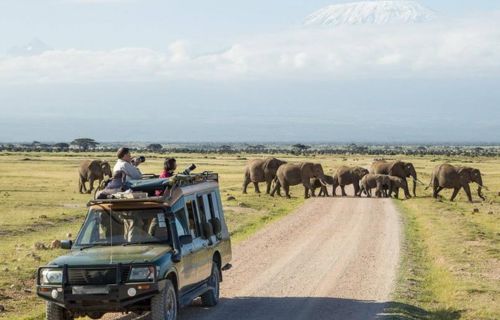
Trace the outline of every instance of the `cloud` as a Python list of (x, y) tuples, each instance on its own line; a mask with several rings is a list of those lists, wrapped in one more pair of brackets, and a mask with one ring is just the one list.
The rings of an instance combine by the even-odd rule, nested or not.
[(436, 23), (402, 26), (355, 26), (330, 29), (297, 29), (274, 34), (260, 35), (240, 40), (221, 52), (206, 54), (194, 54), (193, 45), (185, 41), (172, 42), (165, 52), (142, 48), (125, 48), (103, 51), (90, 51), (74, 49), (45, 51), (34, 56), (0, 56), (0, 83), (29, 83), (123, 81), (147, 81), (193, 79), (199, 80), (278, 79), (347, 79), (434, 77), (454, 78), (459, 77), (488, 77), (500, 75), (500, 24), (499, 13), (489, 17), (483, 17), (461, 21), (448, 21)]

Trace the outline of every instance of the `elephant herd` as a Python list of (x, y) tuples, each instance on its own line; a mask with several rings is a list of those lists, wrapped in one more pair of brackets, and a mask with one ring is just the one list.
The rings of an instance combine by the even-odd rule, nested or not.
[[(376, 160), (371, 165), (370, 170), (362, 167), (351, 167), (343, 166), (337, 169), (333, 176), (324, 174), (321, 164), (308, 162), (298, 163), (290, 163), (274, 158), (250, 160), (245, 168), (243, 187), (243, 193), (247, 193), (248, 184), (253, 183), (256, 192), (260, 194), (259, 183), (266, 182), (266, 193), (272, 196), (276, 194), (280, 195), (283, 188), (286, 197), (290, 198), (289, 187), (302, 184), (304, 188), (304, 197), (316, 196), (315, 191), (319, 188), (319, 196), (329, 196), (328, 186), (332, 186), (331, 196), (336, 196), (337, 187), (340, 187), (342, 196), (346, 196), (345, 186), (353, 184), (354, 196), (360, 196), (364, 193), (368, 197), (372, 197), (372, 190), (375, 189), (375, 197), (399, 197), (399, 189), (402, 189), (406, 199), (411, 198), (407, 177), (413, 179), (412, 192), (416, 198), (416, 185), (419, 180), (414, 166), (411, 162)], [(434, 169), (429, 186), (433, 188), (433, 197), (437, 198), (440, 191), (446, 188), (455, 189), (450, 200), (453, 201), (462, 187), (471, 203), (472, 199), (469, 183), (478, 183), (478, 195), (481, 199), (485, 199), (481, 192), (483, 185), (480, 170), (469, 167), (457, 167), (447, 164), (441, 164)]]

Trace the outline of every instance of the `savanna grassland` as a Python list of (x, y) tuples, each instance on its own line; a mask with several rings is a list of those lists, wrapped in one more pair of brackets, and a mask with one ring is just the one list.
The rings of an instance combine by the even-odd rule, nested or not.
[[(476, 203), (468, 204), (462, 191), (454, 204), (448, 201), (451, 191), (442, 191), (443, 200), (435, 200), (430, 197), (431, 192), (420, 185), (417, 189), (418, 198), (404, 201), (394, 200), (401, 212), (404, 225), (405, 240), (399, 282), (389, 313), (396, 319), (500, 319), (499, 299), (500, 295), (500, 163), (499, 158), (450, 158), (420, 157), (416, 158), (394, 157), (414, 162), (420, 179), (427, 184), (433, 167), (442, 162), (479, 167), (482, 171), (484, 184), (490, 189), (484, 191), (488, 201), (482, 202), (474, 195)], [(112, 153), (4, 153), (0, 157), (0, 304), (6, 308), (0, 315), (3, 319), (42, 319), (44, 314), (44, 302), (34, 296), (34, 279), (36, 267), (65, 252), (59, 249), (34, 249), (35, 242), (41, 242), (48, 246), (53, 239), (66, 239), (69, 233), (73, 238), (83, 220), (90, 195), (77, 193), (79, 162), (84, 159), (97, 158), (115, 161)], [(234, 242), (238, 242), (265, 224), (289, 213), (304, 201), (302, 187), (292, 187), (292, 200), (255, 194), (250, 184), (248, 195), (241, 195), (242, 171), (247, 158), (259, 157), (254, 155), (186, 154), (173, 154), (177, 158), (179, 170), (194, 162), (199, 169), (220, 172), (221, 191), (226, 217)], [(285, 155), (279, 157), (289, 161), (315, 160), (322, 163), (326, 173), (330, 174), (340, 165), (369, 165), (374, 156), (329, 156), (305, 157)], [(161, 171), (163, 155), (147, 154), (147, 161), (140, 166), (143, 173), (157, 173)], [(236, 200), (226, 200), (231, 194)]]

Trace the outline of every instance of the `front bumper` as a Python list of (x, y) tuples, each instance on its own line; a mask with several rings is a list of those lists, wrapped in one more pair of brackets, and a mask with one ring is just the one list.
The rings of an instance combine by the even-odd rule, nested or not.
[[(52, 302), (73, 312), (88, 312), (97, 311), (95, 312), (129, 311), (133, 305), (149, 299), (158, 293), (164, 285), (163, 281), (153, 283), (114, 284), (101, 286), (73, 286), (69, 285), (63, 286), (53, 286), (37, 285), (37, 295), (46, 300)], [(131, 295), (132, 291), (135, 294)]]
[(165, 285), (165, 281), (159, 281), (155, 276), (152, 282), (126, 282), (126, 279), (121, 279), (121, 271), (122, 265), (117, 265), (117, 277), (116, 282), (109, 284), (92, 284), (92, 285), (68, 283), (68, 266), (63, 266), (63, 283), (55, 285), (46, 285), (40, 283), (40, 269), (36, 288), (38, 296), (45, 300), (52, 302), (72, 312), (78, 313), (99, 312), (118, 312), (136, 310), (143, 310), (149, 308), (148, 300), (162, 290)]

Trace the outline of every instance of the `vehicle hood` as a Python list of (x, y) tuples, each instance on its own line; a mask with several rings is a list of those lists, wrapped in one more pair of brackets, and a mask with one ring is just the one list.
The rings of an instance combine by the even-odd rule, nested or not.
[(50, 263), (50, 265), (58, 265), (60, 266), (66, 264), (69, 266), (76, 265), (91, 265), (116, 264), (121, 263), (125, 264), (132, 263), (136, 263), (153, 262), (167, 253), (172, 251), (172, 247), (168, 245), (136, 245), (120, 246), (98, 247), (90, 248), (82, 250), (78, 249), (74, 249), (68, 254), (57, 258)]

